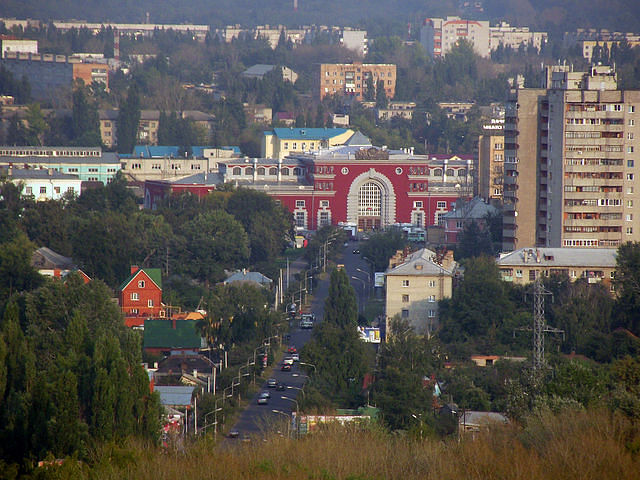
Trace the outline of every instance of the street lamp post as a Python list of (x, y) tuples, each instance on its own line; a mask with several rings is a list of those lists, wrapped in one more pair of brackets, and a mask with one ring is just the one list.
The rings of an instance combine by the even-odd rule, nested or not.
[(291, 436), (290, 427), (291, 429), (291, 424), (290, 415), (285, 412), (279, 410), (273, 409), (272, 408), (272, 412), (275, 413), (285, 416), (287, 419), (287, 437), (290, 438)]
[(281, 400), (282, 399), (288, 400), (295, 403), (296, 407), (296, 437), (298, 437), (299, 425), (300, 418), (299, 417), (299, 406), (298, 401), (290, 397), (285, 396), (281, 396)]
[(298, 387), (289, 385), (285, 388), (289, 389), (293, 389), (301, 391), (303, 396), (303, 401), (305, 397), (304, 387)]
[(316, 371), (316, 366), (313, 364), (308, 363), (304, 362), (299, 362), (299, 365), (302, 365), (312, 367), (314, 371), (314, 375)]
[(362, 279), (358, 277), (354, 276), (351, 276), (352, 279), (357, 280), (362, 283), (362, 298), (359, 298), (359, 303), (358, 301), (359, 307), (359, 312), (363, 311), (363, 305), (362, 305), (364, 297), (366, 296), (366, 282)]

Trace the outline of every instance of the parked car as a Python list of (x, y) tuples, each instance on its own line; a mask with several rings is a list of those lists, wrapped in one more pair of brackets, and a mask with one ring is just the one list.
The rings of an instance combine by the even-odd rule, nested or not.
[(291, 365), (289, 364), (283, 364), (281, 367), (281, 371), (291, 371)]
[(269, 378), (267, 381), (267, 387), (270, 388), (274, 388), (276, 387), (278, 383), (276, 379), (274, 378)]

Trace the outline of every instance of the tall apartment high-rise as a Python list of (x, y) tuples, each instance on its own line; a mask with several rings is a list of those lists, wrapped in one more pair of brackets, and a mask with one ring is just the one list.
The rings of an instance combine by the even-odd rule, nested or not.
[(592, 66), (589, 72), (574, 72), (567, 66), (548, 67), (544, 89), (511, 89), (506, 107), (505, 120), (505, 153), (503, 250), (508, 251), (530, 246), (553, 247), (589, 247), (614, 248), (626, 241), (640, 241), (640, 214), (633, 214), (639, 203), (640, 186), (636, 180), (640, 147), (636, 130), (640, 115), (640, 90), (618, 90), (615, 71), (607, 66)]

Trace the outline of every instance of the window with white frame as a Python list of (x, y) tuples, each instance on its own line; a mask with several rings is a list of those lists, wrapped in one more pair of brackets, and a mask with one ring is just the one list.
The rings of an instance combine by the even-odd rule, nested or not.
[(329, 201), (327, 200), (321, 200), (320, 202), (320, 206), (324, 208), (328, 208), (329, 206)]
[(429, 280), (428, 283), (428, 287), (431, 288), (435, 288), (436, 286), (436, 281), (434, 280)]
[(305, 228), (306, 226), (306, 212), (296, 212), (295, 215), (295, 222), (297, 227)]
[(414, 208), (423, 208), (423, 201), (414, 201)]
[(139, 293), (135, 292), (132, 292), (130, 295), (130, 300), (134, 301), (138, 301), (139, 299)]
[(138, 288), (145, 288), (145, 281), (143, 280), (139, 280), (138, 283)]
[(409, 287), (410, 283), (410, 281), (408, 280), (402, 280), (402, 287)]
[(436, 299), (435, 295), (429, 295), (427, 298), (428, 302), (432, 303), (436, 301)]
[(436, 205), (438, 209), (442, 209), (447, 207), (446, 201), (438, 201)]
[(428, 315), (429, 318), (435, 318), (436, 316), (436, 310), (429, 310)]
[(305, 206), (305, 200), (296, 200), (296, 208), (304, 208)]
[(147, 303), (148, 308), (149, 307), (153, 307), (154, 305), (154, 301), (151, 299), (149, 299)]

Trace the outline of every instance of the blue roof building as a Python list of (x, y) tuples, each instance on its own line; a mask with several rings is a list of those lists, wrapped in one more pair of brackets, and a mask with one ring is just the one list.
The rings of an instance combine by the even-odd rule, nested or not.
[(296, 152), (300, 153), (317, 150), (345, 144), (354, 134), (354, 130), (343, 128), (275, 128), (270, 131), (265, 131), (263, 137), (261, 155), (264, 158), (271, 158), (282, 159), (291, 153)]

